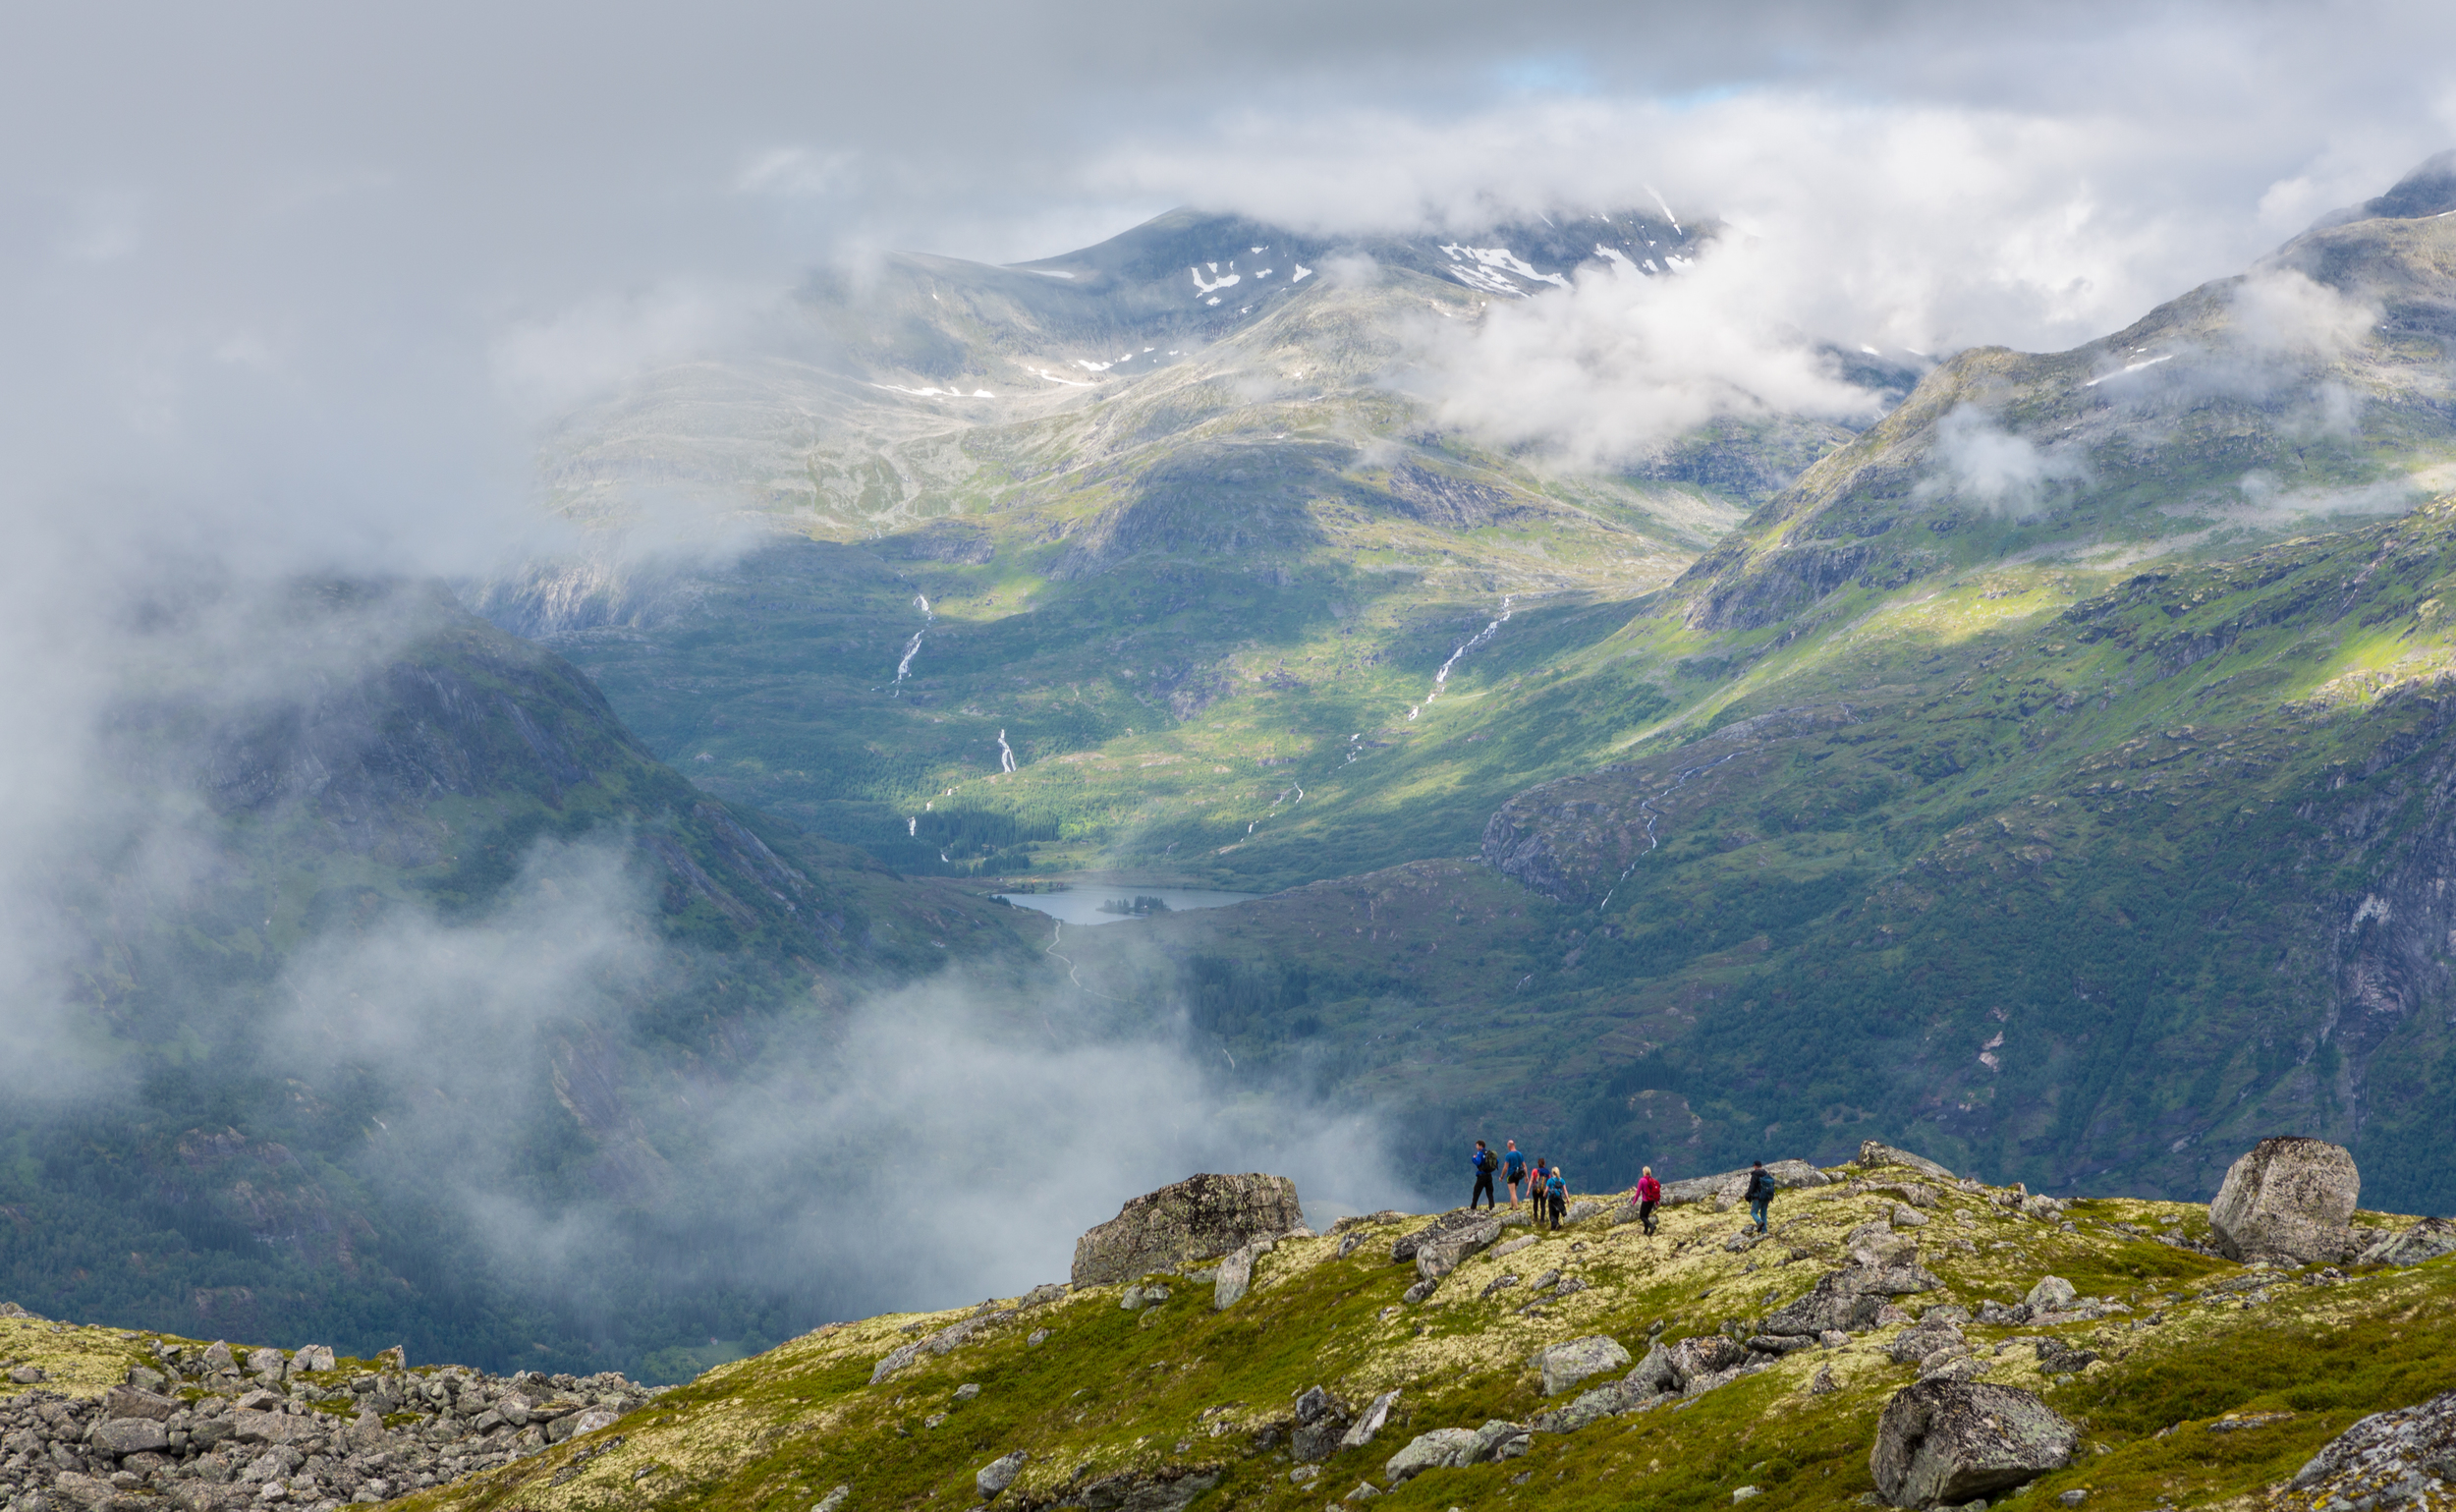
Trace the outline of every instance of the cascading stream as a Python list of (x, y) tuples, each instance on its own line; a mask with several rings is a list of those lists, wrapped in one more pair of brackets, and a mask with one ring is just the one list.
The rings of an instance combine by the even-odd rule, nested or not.
[(1005, 729), (1001, 728), (997, 737), (1000, 752), (1001, 771), (1005, 773), (1012, 773), (1018, 769), (1015, 756), (1007, 741)]
[(1606, 908), (1620, 885), (1624, 884), (1646, 857), (1659, 846), (1655, 825), (1660, 815), (1653, 806), (1668, 797), (1693, 778), (1721, 765), (1742, 753), (1735, 751), (1712, 762), (1679, 772), (1672, 783), (1661, 792), (1641, 802), (1640, 810), (1647, 817), (1646, 824), (1647, 848), (1625, 868), (1613, 886), (1596, 906), (1595, 912), (1599, 914)]

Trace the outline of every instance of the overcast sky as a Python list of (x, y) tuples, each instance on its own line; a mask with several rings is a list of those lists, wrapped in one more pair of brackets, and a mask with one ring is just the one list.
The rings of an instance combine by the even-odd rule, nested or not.
[(656, 358), (726, 338), (806, 264), (902, 247), (999, 260), (1058, 252), (1186, 201), (1334, 228), (1471, 218), (1483, 207), (1620, 201), (1658, 188), (1683, 214), (1719, 214), (1774, 242), (1793, 262), (1836, 259), (1801, 315), (1905, 343), (2067, 345), (2248, 259), (2331, 206), (2369, 196), (2456, 135), (2456, 10), (2435, 4), (1685, 5), (1381, 3), (845, 5), (61, 5), (17, 10), (0, 67), (0, 438), (14, 461), (4, 506), (20, 515), (144, 499), (203, 537), (442, 565), (504, 529), (538, 413)]

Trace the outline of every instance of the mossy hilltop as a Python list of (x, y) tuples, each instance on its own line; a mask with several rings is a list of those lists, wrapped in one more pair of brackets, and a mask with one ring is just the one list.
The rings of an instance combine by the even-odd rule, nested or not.
[[(1696, 1397), (1535, 1437), (1526, 1456), (1389, 1484), (1381, 1465), (1418, 1432), (1533, 1417), (1569, 1399), (1543, 1396), (1528, 1356), (1547, 1344), (1603, 1333), (1631, 1348), (1752, 1325), (1842, 1261), (1844, 1236), (1920, 1197), (1919, 1259), (1942, 1287), (1900, 1300), (1910, 1311), (2014, 1302), (2050, 1273), (2108, 1308), (2096, 1320), (1963, 1328), (1985, 1379), (2034, 1389), (2083, 1428), (2080, 1455), (2006, 1504), (2042, 1507), (2079, 1488), (2092, 1506), (2301, 1507), (2274, 1489), (2354, 1420), (2456, 1386), (2456, 1259), (2401, 1269), (2248, 1269), (2208, 1253), (2205, 1207), (2119, 1199), (2072, 1200), (2060, 1215), (2025, 1213), (2009, 1191), (1844, 1166), (1831, 1184), (1779, 1197), (1770, 1237), (1751, 1250), (1730, 1247), (1743, 1217), (1705, 1203), (1666, 1210), (1657, 1238), (1604, 1215), (1462, 1263), (1421, 1307), (1399, 1302), (1416, 1271), (1389, 1260), (1390, 1242), (1423, 1220), (1353, 1219), (1336, 1234), (1286, 1240), (1259, 1259), (1249, 1294), (1217, 1313), (1200, 1273), (1144, 1277), (1172, 1295), (1143, 1312), (1121, 1309), (1122, 1285), (831, 1325), (670, 1390), (611, 1428), (408, 1499), (404, 1507), (587, 1512), (618, 1508), (803, 1510), (844, 1484), (843, 1512), (975, 1505), (975, 1473), (1017, 1449), (1028, 1459), (999, 1505), (1172, 1505), (1168, 1482), (1217, 1475), (1193, 1507), (1318, 1508), (1370, 1480), (1396, 1507), (1724, 1507), (1747, 1485), (1763, 1508), (1847, 1506), (1872, 1490), (1867, 1455), (1882, 1402), (1920, 1371), (1886, 1355), (1901, 1321), (1798, 1354)], [(1372, 1443), (1337, 1452), (1307, 1484), (1292, 1481), (1287, 1431), (1297, 1394), (1318, 1384), (1358, 1412), (1381, 1391), (1401, 1394)], [(53, 1335), (21, 1324), (9, 1343), (80, 1391), (98, 1392), (150, 1339), (88, 1328)], [(966, 1318), (983, 1319), (964, 1342), (873, 1384), (873, 1370), (893, 1350)], [(2040, 1374), (2038, 1338), (2099, 1356), (2078, 1372)], [(1532, 1282), (1546, 1269), (1586, 1286), (1528, 1306)], [(2365, 1211), (2355, 1223), (2395, 1230), (2410, 1220)], [(1530, 1279), (1483, 1295), (1505, 1273)]]

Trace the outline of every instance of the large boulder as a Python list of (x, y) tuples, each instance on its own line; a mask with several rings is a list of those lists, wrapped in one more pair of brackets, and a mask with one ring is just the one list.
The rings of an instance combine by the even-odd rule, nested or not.
[(1426, 1470), (1463, 1465), (1479, 1446), (1479, 1435), (1474, 1429), (1452, 1428), (1435, 1429), (1420, 1434), (1387, 1460), (1384, 1467), (1386, 1477), (1394, 1486)]
[(2069, 1464), (2078, 1429), (2030, 1391), (1984, 1382), (1939, 1378), (1925, 1380), (1896, 1392), (1880, 1417), (1870, 1464), (1879, 1493), (1895, 1507), (1958, 1505), (2003, 1490)]
[(1283, 1234), (1302, 1226), (1303, 1216), (1294, 1181), (1285, 1177), (1253, 1173), (1237, 1175), (1200, 1174), (1127, 1202), (1119, 1216), (1085, 1233), (1078, 1242), (1071, 1280), (1078, 1286), (1104, 1284), (1229, 1254), (1260, 1239)]
[(2360, 1178), (2349, 1150), (2309, 1137), (2280, 1137), (2263, 1140), (2231, 1166), (2208, 1211), (2218, 1251), (2236, 1260), (2266, 1259), (2299, 1264), (2340, 1260), (2360, 1252), (2361, 1242), (2347, 1226), (2359, 1197)]

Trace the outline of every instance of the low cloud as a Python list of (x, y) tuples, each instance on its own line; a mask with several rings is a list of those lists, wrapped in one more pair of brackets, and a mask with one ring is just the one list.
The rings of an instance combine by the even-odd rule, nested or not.
[(2381, 308), (2376, 300), (2348, 294), (2315, 281), (2297, 269), (2262, 268), (2245, 277), (2233, 293), (2230, 336), (2243, 350), (2261, 357), (2286, 357), (2325, 363), (2340, 357), (2370, 337), (2380, 321)]
[(1914, 490), (1918, 497), (1968, 504), (1988, 512), (2019, 517), (2034, 514), (2052, 489), (2085, 482), (2090, 473), (2084, 460), (2041, 447), (2001, 427), (1995, 418), (1978, 405), (1964, 403), (1947, 414), (1937, 425), (1935, 439), (1926, 459), (1929, 472)]

